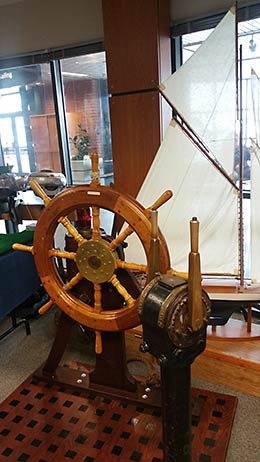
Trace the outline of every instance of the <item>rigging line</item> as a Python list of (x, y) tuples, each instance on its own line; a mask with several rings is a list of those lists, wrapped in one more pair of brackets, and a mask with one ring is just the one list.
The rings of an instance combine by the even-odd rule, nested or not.
[(159, 85), (159, 91), (161, 94), (171, 107), (175, 113), (173, 117), (174, 119), (186, 134), (189, 138), (196, 146), (201, 152), (212, 164), (227, 180), (232, 186), (234, 188), (239, 192), (239, 188), (230, 177), (226, 171), (200, 137), (193, 129), (187, 121), (180, 114), (176, 109), (168, 98), (163, 92)]
[(188, 126), (187, 125), (183, 118), (178, 114), (178, 117), (182, 120), (180, 121), (175, 115), (174, 119), (181, 128), (186, 134), (188, 137), (193, 143), (201, 152), (208, 160), (226, 179), (231, 185), (234, 188), (238, 191), (240, 191), (238, 187), (230, 177), (228, 174), (215, 157), (204, 145), (204, 144), (205, 143), (201, 144), (199, 139), (195, 132)]
[(242, 91), (242, 45), (240, 45), (239, 54), (240, 61), (239, 72), (240, 81), (239, 88), (239, 121), (240, 125), (239, 142), (239, 163), (240, 161), (239, 170), (239, 193), (238, 197), (239, 205), (239, 259), (240, 281), (240, 286), (244, 287), (244, 232), (243, 207), (243, 148), (243, 124)]
[(239, 97), (238, 78), (238, 33), (238, 17), (237, 13), (238, 9), (238, 3), (236, 0), (235, 5), (235, 61), (235, 71), (236, 91), (236, 106), (237, 120), (239, 120)]
[(253, 152), (258, 163), (260, 166), (260, 158), (259, 156), (260, 152), (260, 148), (257, 142), (256, 142), (251, 138), (250, 138), (252, 145)]

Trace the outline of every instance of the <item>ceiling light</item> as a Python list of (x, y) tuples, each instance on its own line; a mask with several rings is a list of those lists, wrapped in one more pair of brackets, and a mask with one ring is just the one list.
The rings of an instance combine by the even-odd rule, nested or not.
[(84, 73), (80, 73), (68, 72), (64, 72), (63, 70), (62, 75), (68, 76), (79, 77), (88, 77), (89, 75)]

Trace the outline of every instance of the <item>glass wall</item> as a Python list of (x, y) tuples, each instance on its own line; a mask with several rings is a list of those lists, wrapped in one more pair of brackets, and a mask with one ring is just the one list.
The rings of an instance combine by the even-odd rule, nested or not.
[(0, 136), (1, 148), (3, 155), (3, 164), (12, 167), (12, 173), (25, 174), (45, 168), (50, 169), (60, 170), (60, 157), (57, 139), (57, 130), (55, 116), (53, 95), (51, 81), (50, 68), (49, 63), (2, 70), (0, 72)]
[(91, 167), (90, 156), (91, 152), (97, 152), (99, 156), (100, 182), (104, 184), (109, 184), (113, 178), (113, 173), (111, 141), (109, 111), (105, 54), (104, 52), (100, 52), (61, 60), (61, 70), (65, 101), (67, 126), (68, 130), (70, 158), (73, 184), (78, 184), (90, 181)]
[[(63, 164), (70, 165), (72, 172), (72, 179), (75, 184), (90, 182), (90, 155), (94, 150), (98, 153), (100, 160), (101, 183), (108, 184), (113, 180), (113, 171), (106, 69), (105, 52), (100, 52), (59, 60), (53, 60), (54, 63), (60, 63), (62, 82), (57, 82), (57, 75), (51, 75), (53, 67), (48, 63), (25, 66), (0, 70), (0, 165), (9, 165), (13, 173), (24, 175), (34, 171), (49, 170), (61, 173)], [(65, 133), (66, 141), (69, 147), (69, 159), (63, 160), (68, 154), (59, 141), (62, 137), (64, 132), (61, 119), (58, 115), (63, 108), (59, 107), (61, 99), (56, 96), (59, 91), (64, 95), (65, 102), (67, 133)]]

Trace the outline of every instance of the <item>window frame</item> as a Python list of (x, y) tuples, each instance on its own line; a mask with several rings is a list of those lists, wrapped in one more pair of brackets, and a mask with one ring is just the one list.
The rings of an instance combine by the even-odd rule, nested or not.
[[(71, 58), (84, 55), (101, 52), (105, 52), (104, 43), (101, 41), (96, 43), (78, 45), (59, 48), (55, 48), (44, 51), (11, 57), (0, 58), (0, 70), (15, 68), (36, 64), (50, 64), (51, 79), (53, 90), (54, 106), (56, 118), (58, 142), (61, 155), (61, 168), (66, 177), (68, 185), (72, 185), (72, 175), (70, 162), (69, 147), (67, 133), (66, 115), (62, 81), (60, 60), (66, 58)], [(4, 165), (4, 158), (2, 149), (0, 144), (0, 165)]]

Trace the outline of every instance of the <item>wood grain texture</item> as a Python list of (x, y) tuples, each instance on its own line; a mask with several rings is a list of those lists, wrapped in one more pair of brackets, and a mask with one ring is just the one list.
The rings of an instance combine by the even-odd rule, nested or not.
[(114, 0), (103, 0), (104, 35), (106, 54), (108, 77), (108, 92), (114, 94), (136, 91), (147, 89), (156, 88), (162, 79), (169, 76), (171, 72), (170, 65), (170, 32), (168, 0), (133, 0), (130, 2)]
[(114, 183), (116, 188), (135, 197), (139, 190), (149, 169), (160, 144), (160, 128), (159, 124), (160, 116), (160, 96), (157, 91), (148, 91), (150, 92), (118, 96), (110, 98), (110, 112), (112, 128), (112, 142), (114, 169)]

